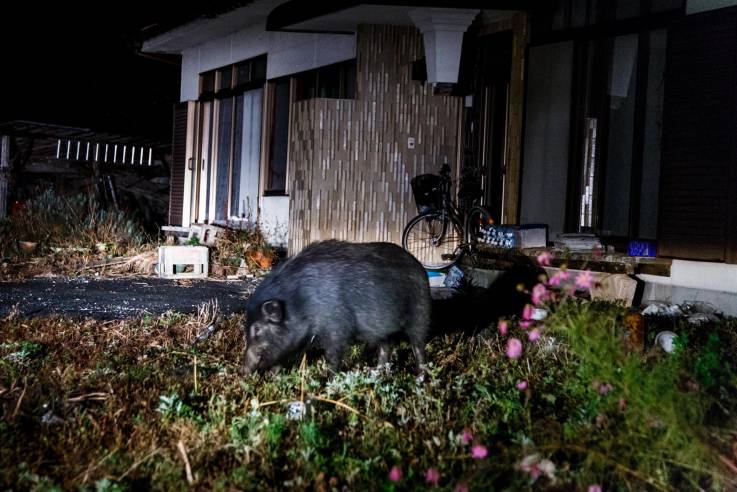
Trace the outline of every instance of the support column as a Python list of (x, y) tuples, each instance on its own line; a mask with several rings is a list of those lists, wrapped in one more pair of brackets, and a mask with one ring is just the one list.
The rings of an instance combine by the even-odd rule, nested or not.
[(452, 84), (458, 81), (463, 35), (480, 11), (476, 9), (421, 8), (412, 10), (408, 13), (413, 22), (423, 35), (428, 82), (435, 84)]
[(10, 136), (4, 135), (0, 137), (0, 219), (7, 217), (7, 207), (9, 195), (10, 162)]

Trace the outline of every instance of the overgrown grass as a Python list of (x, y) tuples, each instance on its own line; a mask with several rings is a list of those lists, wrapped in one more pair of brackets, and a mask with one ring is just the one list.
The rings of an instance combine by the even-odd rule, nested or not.
[[(731, 460), (735, 403), (734, 320), (708, 330), (720, 340), (717, 347), (692, 329), (677, 354), (626, 352), (621, 341), (622, 309), (607, 305), (567, 300), (547, 318), (545, 335), (534, 343), (526, 343), (522, 357), (510, 360), (505, 354), (506, 339), (493, 327), (471, 336), (458, 333), (436, 337), (427, 345), (430, 364), (424, 383), (411, 374), (412, 356), (408, 345), (395, 352), (391, 372), (372, 370), (373, 356), (359, 346), (350, 353), (350, 370), (332, 375), (320, 358), (275, 375), (241, 377), (236, 373), (244, 352), (239, 315), (224, 319), (219, 332), (197, 345), (193, 342), (207, 321), (177, 314), (118, 322), (76, 321), (58, 318), (25, 320), (13, 318), (0, 322), (0, 483), (4, 488), (105, 490), (178, 489), (188, 486), (188, 465), (193, 485), (201, 490), (414, 490), (435, 487), (425, 481), (428, 468), (439, 472), (438, 489), (450, 490), (467, 485), (470, 490), (583, 490), (595, 483), (607, 490), (721, 490), (733, 485), (721, 462)], [(303, 419), (289, 420), (288, 405), (303, 400), (308, 411)], [(388, 479), (393, 466), (403, 472), (400, 481)], [(514, 326), (509, 335), (522, 338), (527, 333)], [(478, 457), (484, 447), (489, 456)], [(516, 387), (527, 380), (526, 390)]]
[(6, 255), (17, 251), (17, 241), (37, 242), (40, 252), (50, 247), (87, 249), (93, 251), (102, 245), (112, 253), (123, 253), (128, 249), (140, 246), (146, 240), (142, 227), (121, 211), (102, 208), (94, 198), (82, 194), (69, 197), (58, 196), (51, 188), (42, 192), (36, 197), (27, 201), (20, 211), (4, 220), (0, 227), (0, 252)]

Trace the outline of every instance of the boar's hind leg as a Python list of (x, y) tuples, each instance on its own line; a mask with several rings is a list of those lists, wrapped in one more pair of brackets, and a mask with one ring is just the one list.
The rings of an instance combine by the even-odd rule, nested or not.
[(411, 343), (416, 363), (416, 370), (418, 374), (422, 374), (425, 370), (426, 358), (425, 349), (425, 345), (424, 341), (412, 341)]
[(430, 313), (429, 298), (423, 299), (417, 305), (412, 319), (410, 325), (407, 330), (407, 335), (411, 344), (416, 364), (416, 370), (419, 375), (425, 372), (426, 357), (425, 347), (430, 321), (429, 315)]

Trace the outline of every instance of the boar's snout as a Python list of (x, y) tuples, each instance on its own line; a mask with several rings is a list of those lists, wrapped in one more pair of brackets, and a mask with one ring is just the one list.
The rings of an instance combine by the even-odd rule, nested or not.
[(261, 358), (251, 350), (247, 350), (244, 362), (240, 370), (241, 375), (246, 376), (254, 372), (258, 367), (259, 362)]

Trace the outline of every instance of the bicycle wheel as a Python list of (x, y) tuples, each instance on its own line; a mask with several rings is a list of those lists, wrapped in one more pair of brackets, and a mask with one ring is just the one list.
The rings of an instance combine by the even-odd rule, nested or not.
[(486, 243), (490, 226), (495, 223), (489, 210), (482, 206), (473, 206), (467, 216), (465, 229), (466, 233), (466, 242), (473, 248), (480, 243)]
[(439, 213), (429, 213), (416, 216), (405, 227), (402, 238), (402, 247), (414, 256), (427, 270), (438, 270), (451, 266), (461, 258), (463, 251), (462, 247), (463, 233), (460, 224), (454, 219)]

